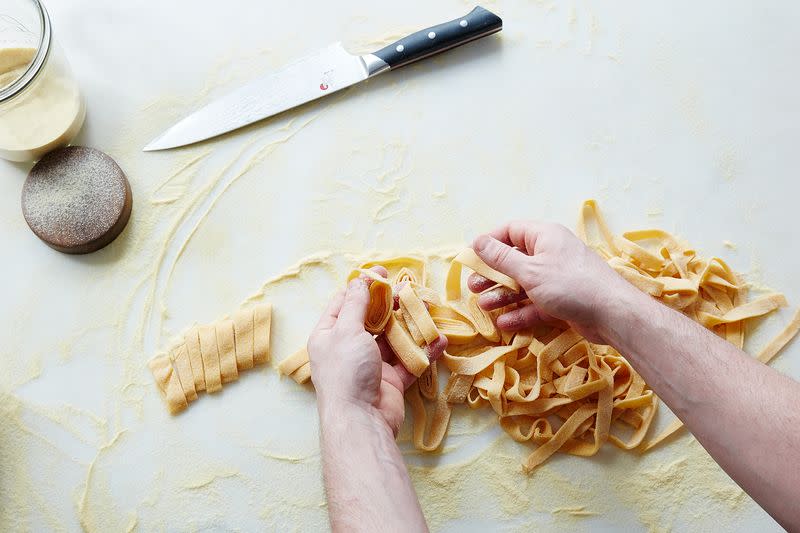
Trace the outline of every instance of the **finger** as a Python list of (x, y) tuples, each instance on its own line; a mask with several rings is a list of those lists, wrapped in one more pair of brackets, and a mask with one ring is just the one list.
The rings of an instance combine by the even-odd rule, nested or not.
[(381, 354), (381, 359), (385, 362), (392, 363), (396, 360), (396, 356), (387, 341), (384, 335), (380, 335), (376, 340)]
[(445, 336), (440, 334), (439, 338), (435, 340), (431, 343), (426, 346), (426, 350), (428, 357), (431, 362), (438, 360), (443, 354), (446, 349), (448, 344), (448, 340)]
[[(438, 339), (427, 345), (425, 349), (430, 362), (435, 361), (443, 355), (448, 343), (446, 336), (440, 335)], [(418, 378), (408, 371), (402, 363), (398, 362), (392, 366), (403, 384), (403, 390), (407, 390)]]
[(535, 305), (530, 304), (521, 308), (510, 311), (498, 317), (496, 323), (499, 328), (512, 331), (529, 328), (539, 324), (544, 324), (559, 327), (564, 327), (565, 323), (546, 314), (541, 312)]
[(336, 323), (344, 299), (345, 291), (343, 290), (339, 290), (329, 303), (326, 309), (323, 313), (314, 329), (331, 329)]
[(477, 273), (473, 273), (469, 275), (467, 281), (467, 285), (470, 291), (474, 293), (480, 293), (497, 284), (489, 279), (484, 277)]
[(534, 254), (537, 240), (540, 234), (548, 229), (548, 223), (536, 221), (523, 221), (517, 220), (505, 224), (489, 233), (490, 236), (510, 246), (516, 247), (531, 255)]
[(366, 283), (363, 278), (357, 278), (350, 281), (348, 285), (336, 324), (349, 328), (363, 328), (369, 302), (369, 291)]
[(393, 286), (393, 310), (399, 310), (399, 294), (402, 289), (410, 282), (407, 281), (403, 281)]
[(505, 274), (519, 281), (524, 276), (525, 270), (525, 264), (529, 257), (519, 250), (508, 245), (488, 235), (480, 235), (475, 240), (473, 244), (473, 249), (477, 254), (488, 266)]
[(399, 389), (403, 391), (408, 389), (418, 378), (408, 371), (402, 363), (398, 362), (391, 366), (401, 382), (402, 388)]
[(481, 294), (478, 298), (478, 305), (483, 309), (489, 311), (503, 307), (515, 303), (519, 302), (527, 298), (527, 295), (523, 292), (514, 291), (505, 287), (498, 287)]
[[(382, 364), (382, 380), (390, 384), (400, 391), (405, 391), (407, 387), (403, 380), (404, 378), (392, 364), (384, 361)], [(415, 380), (414, 376), (408, 373)], [(413, 383), (412, 379), (411, 383)]]
[[(389, 277), (388, 276), (388, 270), (384, 267), (380, 265), (377, 265), (372, 267), (371, 266), (370, 270), (376, 273), (382, 277), (385, 278)], [(367, 281), (367, 285), (371, 284), (373, 280), (369, 278), (365, 278)]]

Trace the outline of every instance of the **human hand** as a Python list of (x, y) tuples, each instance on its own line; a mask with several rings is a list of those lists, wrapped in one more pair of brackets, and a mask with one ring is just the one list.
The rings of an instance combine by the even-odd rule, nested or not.
[[(403, 393), (417, 378), (403, 366), (382, 336), (375, 338), (363, 328), (369, 300), (368, 281), (360, 277), (351, 281), (345, 291), (341, 291), (333, 298), (310, 337), (307, 345), (320, 414), (329, 409), (362, 409), (376, 416), (379, 421), (386, 424), (396, 437), (403, 420), (405, 411)], [(446, 337), (441, 337), (426, 347), (430, 360), (440, 357), (447, 345)], [(375, 271), (384, 277), (388, 274), (384, 267), (374, 267)]]
[(601, 332), (601, 321), (609, 311), (608, 307), (636, 289), (615, 272), (603, 259), (576, 237), (570, 230), (559, 224), (515, 221), (504, 225), (490, 233), (478, 236), (473, 243), (473, 249), (487, 265), (515, 279), (525, 292), (516, 293), (502, 287), (484, 292), (495, 283), (477, 274), (472, 274), (468, 280), (468, 286), (473, 292), (482, 293), (477, 301), (483, 309), (494, 310), (527, 299), (531, 299), (521, 307), (507, 312), (497, 318), (497, 324), (501, 329), (514, 330), (530, 327), (538, 323), (561, 325), (565, 322), (592, 342), (607, 343)]

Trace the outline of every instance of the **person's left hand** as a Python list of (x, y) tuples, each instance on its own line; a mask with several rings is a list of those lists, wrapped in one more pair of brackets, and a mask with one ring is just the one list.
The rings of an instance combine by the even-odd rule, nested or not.
[[(405, 412), (403, 393), (417, 378), (407, 370), (397, 358), (382, 336), (376, 339), (363, 328), (369, 301), (368, 281), (358, 277), (350, 282), (346, 291), (340, 291), (333, 299), (319, 321), (309, 339), (307, 347), (311, 364), (312, 378), (317, 394), (317, 399), (320, 409), (363, 409), (376, 415), (396, 436), (403, 421)], [(443, 336), (426, 347), (430, 359), (434, 360), (443, 354), (448, 340)], [(385, 277), (387, 273), (383, 267), (374, 267), (375, 271)]]

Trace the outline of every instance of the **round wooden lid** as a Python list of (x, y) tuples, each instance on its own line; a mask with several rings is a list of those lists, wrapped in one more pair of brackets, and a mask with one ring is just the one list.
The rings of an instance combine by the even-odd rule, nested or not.
[(71, 146), (54, 151), (46, 155), (33, 166), (25, 182), (22, 193), (22, 208), (24, 216), (31, 230), (49, 246), (64, 253), (83, 254), (98, 250), (113, 241), (123, 230), (129, 219), (132, 206), (132, 194), (129, 183), (122, 170), (113, 159), (101, 151), (86, 147)]

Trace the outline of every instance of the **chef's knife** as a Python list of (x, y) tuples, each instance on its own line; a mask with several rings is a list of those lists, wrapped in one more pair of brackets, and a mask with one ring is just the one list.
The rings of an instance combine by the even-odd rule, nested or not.
[(349, 54), (339, 42), (289, 65), (275, 73), (258, 79), (209, 104), (177, 123), (145, 147), (144, 151), (162, 150), (191, 144), (223, 134), (337, 91), (389, 70), (393, 70), (427, 57), (502, 30), (502, 19), (482, 7), (477, 7), (465, 16), (412, 34), (373, 53), (360, 56)]

